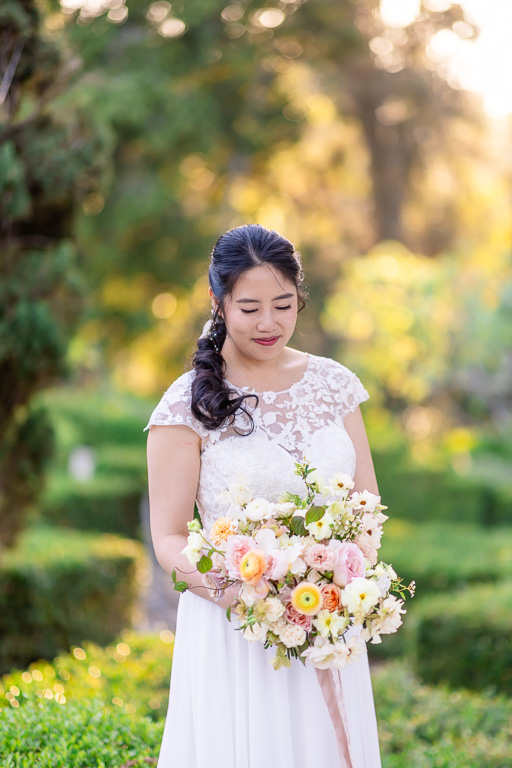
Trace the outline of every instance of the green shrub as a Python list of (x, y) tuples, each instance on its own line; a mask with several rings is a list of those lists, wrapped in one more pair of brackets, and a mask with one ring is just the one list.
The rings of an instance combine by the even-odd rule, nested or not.
[(479, 526), (461, 523), (436, 522), (422, 523), (410, 520), (393, 519), (393, 511), (390, 507), (390, 519), (384, 524), (384, 533), (379, 557), (387, 562), (391, 562), (405, 582), (416, 581), (418, 598), (428, 593), (460, 587), (480, 581), (494, 581), (512, 575), (512, 530), (508, 528), (484, 529)]
[(50, 658), (74, 644), (79, 644), (86, 638), (105, 644), (116, 636), (122, 627), (129, 625), (137, 592), (137, 565), (142, 564), (143, 550), (138, 543), (107, 534), (100, 536), (48, 527), (24, 531), (16, 548), (6, 553), (0, 567), (0, 671), (24, 665), (38, 658)]
[(512, 700), (502, 696), (492, 696), (488, 693), (474, 693), (462, 690), (452, 691), (446, 688), (421, 685), (405, 664), (389, 662), (378, 666), (372, 675), (384, 768), (478, 768), (511, 768), (512, 732), (509, 725), (512, 720)]
[(442, 682), (454, 687), (461, 686), (476, 689), (488, 687), (512, 694), (512, 579), (497, 584), (475, 586), (457, 593), (451, 593), (422, 601), (416, 608), (413, 619), (415, 642), (414, 662), (417, 673), (426, 682), (438, 683)]
[(121, 475), (110, 475), (106, 474), (99, 474), (86, 482), (79, 482), (68, 476), (59, 474), (53, 476), (41, 500), (36, 520), (43, 521), (49, 524), (85, 530), (92, 530), (115, 533), (132, 538), (140, 538), (140, 501), (144, 485), (138, 478)]
[(106, 710), (100, 698), (79, 700), (62, 705), (53, 700), (42, 698), (31, 700), (22, 707), (23, 717), (14, 709), (5, 710), (0, 719), (0, 751), (2, 755), (2, 768), (92, 768), (141, 768), (156, 764), (163, 731), (163, 722), (156, 723), (147, 718), (140, 717), (134, 718), (125, 712)]
[[(140, 497), (147, 489), (146, 440), (143, 430), (152, 408), (143, 401), (128, 395), (111, 391), (90, 391), (69, 387), (62, 387), (45, 393), (44, 400), (55, 426), (57, 450), (46, 487), (37, 510), (33, 511), (32, 520), (62, 526), (116, 533), (133, 538), (140, 538)], [(87, 446), (92, 450), (95, 462), (94, 474), (89, 480), (81, 482), (70, 476), (68, 465), (71, 452), (79, 446)]]
[(416, 521), (441, 520), (467, 522), (486, 526), (512, 523), (512, 482), (510, 478), (510, 461), (497, 460), (495, 456), (480, 456), (475, 458), (470, 472), (464, 475), (458, 474), (450, 467), (439, 469), (415, 464), (407, 453), (407, 446), (391, 450), (374, 449), (373, 455), (382, 501), (393, 510), (393, 516)]
[(73, 702), (100, 695), (106, 707), (156, 719), (165, 716), (167, 708), (174, 636), (169, 630), (162, 630), (159, 635), (140, 635), (125, 629), (113, 643), (104, 648), (87, 641), (80, 647), (73, 648), (71, 652), (61, 654), (52, 661), (40, 661), (32, 663), (25, 671), (12, 671), (3, 677), (0, 683), (0, 707), (24, 707), (26, 703), (44, 697), (57, 698), (58, 701)]

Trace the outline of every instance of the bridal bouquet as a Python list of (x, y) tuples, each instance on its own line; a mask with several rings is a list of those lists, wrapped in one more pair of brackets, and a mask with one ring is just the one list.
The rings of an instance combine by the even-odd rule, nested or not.
[[(349, 475), (338, 472), (327, 481), (305, 460), (295, 464), (295, 472), (304, 479), (306, 491), (303, 496), (285, 493), (276, 504), (261, 497), (253, 498), (251, 490), (235, 482), (221, 495), (232, 503), (228, 514), (217, 519), (208, 534), (196, 519), (190, 522), (187, 546), (182, 552), (203, 575), (203, 583), (215, 600), (229, 584), (239, 585), (238, 599), (227, 610), (227, 619), (235, 615), (241, 632), (249, 642), (263, 642), (265, 649), (275, 645), (274, 669), (290, 665), (293, 656), (318, 668), (342, 667), (360, 658), (364, 642), (381, 643), (381, 635), (396, 632), (402, 621), (405, 592), (414, 593), (414, 581), (407, 588), (390, 565), (378, 560), (383, 524), (387, 518), (379, 497), (367, 491), (350, 493), (355, 485)], [(177, 580), (174, 570), (172, 576), (175, 589), (185, 591), (189, 584)], [(346, 639), (350, 627), (361, 625), (361, 631)]]

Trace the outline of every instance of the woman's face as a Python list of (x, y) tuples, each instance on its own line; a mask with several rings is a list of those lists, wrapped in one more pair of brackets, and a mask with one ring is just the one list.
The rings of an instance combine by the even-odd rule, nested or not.
[(222, 315), (226, 323), (227, 333), (225, 345), (232, 345), (240, 356), (262, 361), (277, 358), (290, 339), (294, 331), (298, 312), (298, 299), (296, 286), (280, 272), (270, 266), (261, 265), (250, 269), (241, 275), (235, 285), (232, 295), (226, 298)]

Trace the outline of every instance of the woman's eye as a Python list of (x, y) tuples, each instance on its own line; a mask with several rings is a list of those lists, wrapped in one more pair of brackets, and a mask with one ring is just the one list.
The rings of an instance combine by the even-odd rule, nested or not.
[[(287, 306), (281, 307), (276, 307), (276, 309), (281, 310), (286, 310), (291, 309), (292, 304)], [(256, 309), (252, 310), (247, 310), (241, 309), (241, 312), (247, 314), (253, 313), (257, 311)]]

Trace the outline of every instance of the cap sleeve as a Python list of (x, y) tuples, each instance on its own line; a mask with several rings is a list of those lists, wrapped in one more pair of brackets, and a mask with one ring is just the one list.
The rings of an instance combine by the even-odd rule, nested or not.
[(356, 374), (348, 368), (340, 363), (332, 361), (334, 365), (333, 374), (336, 378), (337, 386), (337, 395), (343, 417), (356, 410), (357, 406), (361, 403), (369, 399), (370, 395)]
[(193, 372), (187, 372), (181, 376), (168, 388), (151, 414), (148, 422), (143, 431), (148, 430), (151, 425), (184, 425), (189, 427), (204, 439), (208, 436), (208, 429), (192, 415), (190, 404), (191, 402), (191, 384)]

